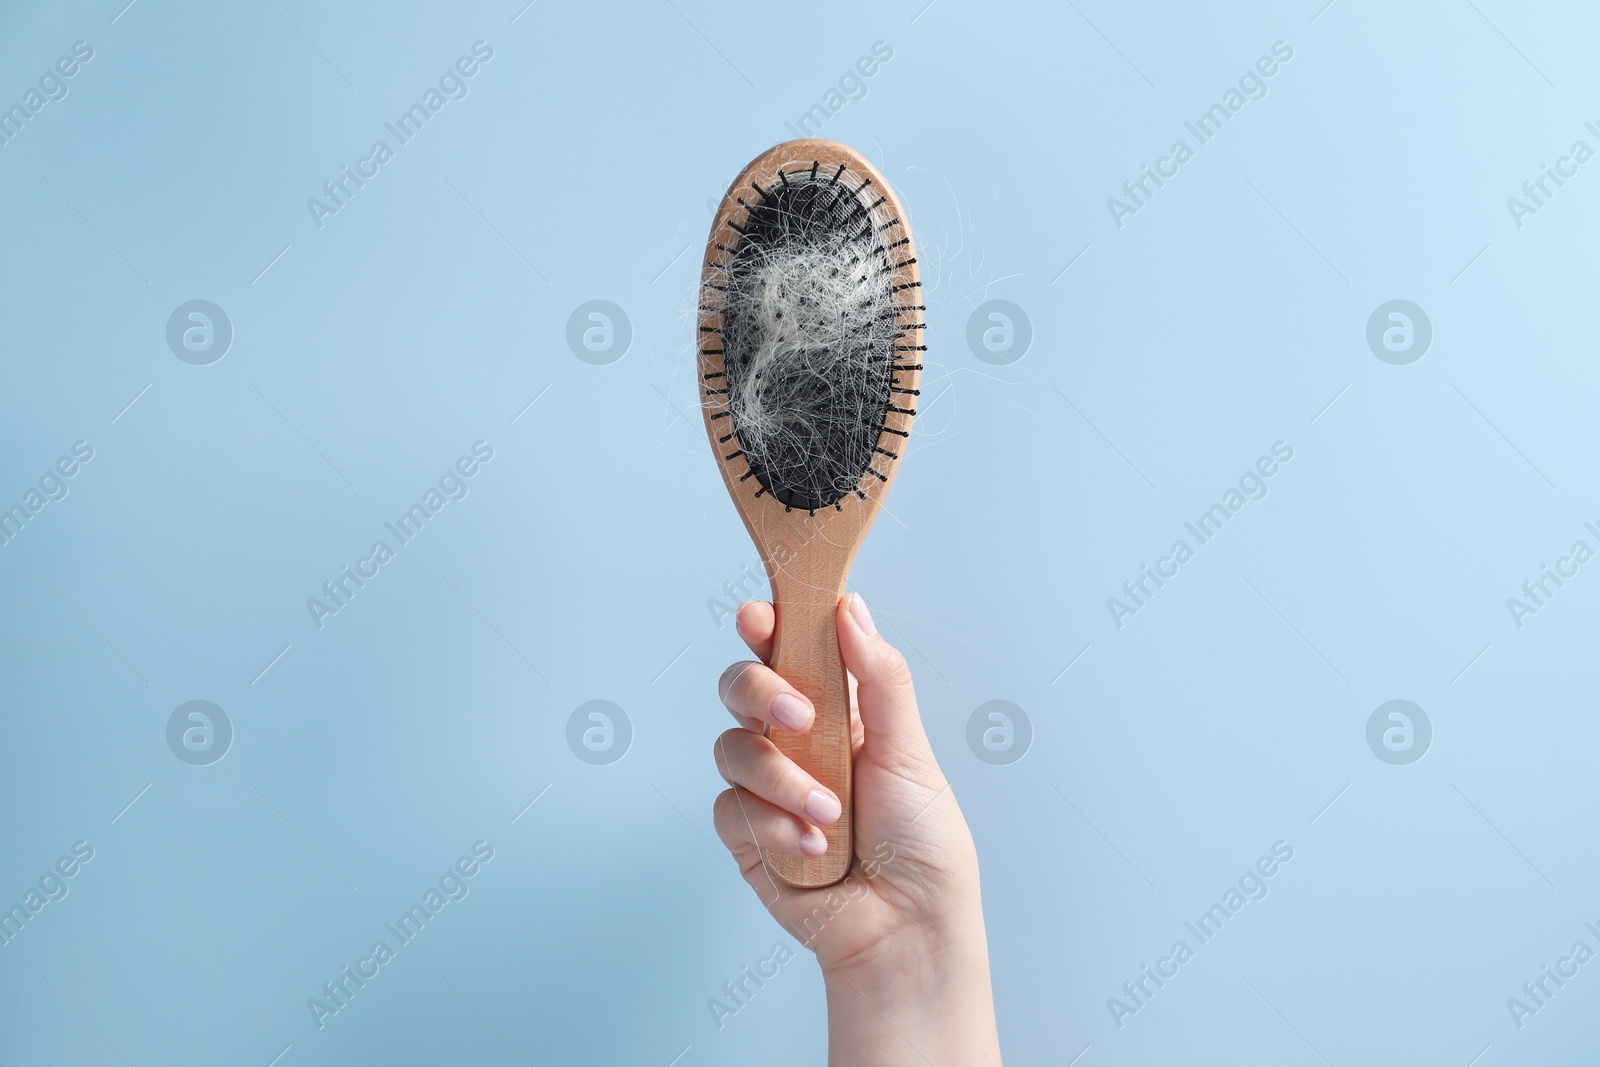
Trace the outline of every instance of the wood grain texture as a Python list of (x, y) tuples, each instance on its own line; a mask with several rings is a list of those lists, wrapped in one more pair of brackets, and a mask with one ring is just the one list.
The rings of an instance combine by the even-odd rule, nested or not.
[[(700, 291), (698, 365), (707, 431), (727, 488), (763, 560), (772, 588), (776, 617), (775, 643), (769, 665), (811, 700), (817, 710), (814, 727), (802, 738), (768, 731), (773, 744), (840, 797), (844, 815), (825, 831), (830, 847), (821, 857), (805, 858), (761, 850), (769, 871), (788, 885), (805, 888), (828, 886), (846, 877), (854, 860), (851, 715), (846, 674), (838, 647), (835, 613), (845, 591), (852, 563), (882, 505), (909, 440), (923, 355), (923, 299), (908, 215), (882, 175), (858, 153), (836, 142), (808, 139), (783, 143), (758, 156), (735, 180), (719, 206), (708, 241)], [(864, 472), (856, 492), (816, 512), (785, 507), (753, 477), (738, 442), (726, 391), (712, 391), (726, 378), (720, 336), (726, 267), (742, 236), (735, 227), (749, 217), (744, 201), (757, 202), (756, 185), (763, 189), (798, 171), (836, 172), (843, 163), (842, 178), (867, 204), (885, 198), (871, 210), (881, 216), (880, 244), (889, 247), (900, 336), (895, 342), (895, 386), (870, 472)]]

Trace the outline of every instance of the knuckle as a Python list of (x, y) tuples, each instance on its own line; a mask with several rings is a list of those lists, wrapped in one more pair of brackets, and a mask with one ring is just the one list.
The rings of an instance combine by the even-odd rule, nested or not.
[(763, 666), (752, 659), (733, 664), (724, 673), (719, 683), (719, 696), (723, 703), (731, 709), (749, 699), (752, 686), (759, 680), (759, 673), (756, 669)]
[(910, 687), (912, 680), (909, 666), (904, 656), (897, 648), (884, 643), (880, 652), (878, 666), (881, 680), (886, 684), (893, 687)]
[(716, 825), (723, 826), (730, 817), (736, 804), (735, 791), (731, 788), (720, 792), (713, 802), (713, 817)]
[(781, 807), (787, 807), (794, 796), (804, 794), (803, 779), (805, 773), (790, 761), (775, 753), (764, 761), (761, 777), (761, 791), (764, 797)]
[(740, 661), (731, 665), (723, 672), (718, 681), (718, 696), (725, 704), (728, 702), (733, 689), (749, 665), (749, 661)]
[(745, 761), (749, 754), (748, 741), (756, 735), (741, 727), (733, 727), (719, 736), (713, 746), (713, 755), (716, 766), (731, 782), (735, 766)]
[(814, 786), (814, 781), (808, 773), (790, 760), (784, 759), (781, 765), (775, 768), (773, 785), (775, 795), (803, 800)]

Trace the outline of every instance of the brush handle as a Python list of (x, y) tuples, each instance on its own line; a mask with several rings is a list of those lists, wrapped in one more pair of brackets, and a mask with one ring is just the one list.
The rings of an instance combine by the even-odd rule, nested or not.
[(775, 633), (770, 667), (811, 701), (816, 715), (810, 732), (800, 736), (769, 730), (766, 734), (778, 749), (838, 796), (843, 810), (839, 821), (822, 829), (830, 846), (819, 858), (799, 857), (762, 850), (767, 865), (782, 881), (797, 888), (820, 888), (843, 880), (853, 861), (852, 746), (850, 702), (847, 678), (838, 643), (836, 616), (842, 586), (819, 588), (779, 576), (774, 581)]

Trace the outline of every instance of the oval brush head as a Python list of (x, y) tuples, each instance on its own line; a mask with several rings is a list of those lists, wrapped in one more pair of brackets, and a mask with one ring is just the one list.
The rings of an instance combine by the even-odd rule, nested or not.
[(892, 263), (876, 229), (883, 223), (846, 179), (846, 164), (826, 176), (805, 170), (791, 179), (780, 171), (779, 180), (748, 210), (741, 237), (726, 267), (728, 286), (723, 301), (724, 362), (733, 429), (756, 478), (781, 504), (810, 510), (833, 505), (856, 488), (873, 461), (891, 397), (897, 323)]
[(849, 697), (834, 621), (851, 563), (888, 489), (911, 427), (921, 368), (923, 309), (909, 222), (894, 192), (864, 158), (834, 141), (800, 140), (778, 145), (748, 165), (721, 202), (708, 244), (701, 290), (699, 362), (707, 426), (725, 482), (763, 558), (772, 585), (777, 624), (771, 666), (816, 705), (816, 723), (804, 738), (769, 733), (774, 744), (840, 797), (845, 813), (826, 833), (830, 849), (815, 860), (763, 852), (769, 868), (791, 886), (823, 886), (845, 877), (853, 858), (850, 777), (852, 751)]

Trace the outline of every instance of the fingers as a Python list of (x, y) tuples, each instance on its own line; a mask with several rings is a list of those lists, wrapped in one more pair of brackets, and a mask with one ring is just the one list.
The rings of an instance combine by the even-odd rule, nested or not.
[[(877, 734), (877, 744), (920, 755), (931, 754), (919, 715), (909, 670), (902, 655), (879, 635), (861, 595), (853, 593), (842, 599), (836, 620), (842, 654), (854, 692), (853, 709), (859, 718), (852, 724), (859, 741)], [(719, 693), (736, 719), (747, 729), (760, 731), (766, 724), (793, 735), (809, 729), (815, 715), (808, 700), (763, 664), (746, 661), (729, 668), (719, 684)], [(737, 615), (737, 629), (752, 651), (764, 660), (771, 655), (775, 622), (773, 605), (765, 601), (750, 601), (741, 606)]]
[[(808, 700), (763, 663), (748, 661), (730, 666), (719, 682), (719, 696), (744, 729), (727, 731), (717, 742), (715, 756), (720, 773), (734, 787), (719, 794), (714, 805), (714, 822), (720, 838), (737, 858), (748, 852), (751, 869), (756, 862), (752, 847), (799, 856), (819, 856), (827, 850), (827, 836), (812, 823), (831, 824), (842, 815), (838, 796), (823, 787), (780, 752), (760, 731), (767, 725), (792, 734), (804, 733), (814, 721), (814, 709)], [(771, 603), (753, 600), (743, 605), (736, 616), (737, 629), (751, 651), (763, 661), (771, 657), (775, 619)]]
[(782, 752), (767, 738), (746, 730), (734, 729), (726, 732), (718, 739), (714, 754), (718, 768), (725, 780), (812, 824), (826, 826), (837, 821), (843, 811), (837, 795), (819, 783)]
[(826, 836), (802, 820), (740, 787), (735, 787), (720, 794), (714, 804), (714, 825), (721, 840), (737, 856), (752, 846), (796, 856), (819, 856), (827, 850)]
[(811, 727), (814, 717), (814, 707), (802, 694), (768, 667), (752, 660), (733, 664), (724, 673), (718, 683), (719, 698), (746, 730), (760, 730), (764, 724), (790, 734), (801, 734)]
[(775, 617), (772, 603), (764, 601), (749, 601), (741, 606), (736, 615), (736, 627), (741, 637), (754, 654), (763, 662), (770, 662), (775, 626)]
[(857, 705), (867, 744), (921, 757), (929, 748), (918, 710), (911, 676), (904, 657), (879, 634), (864, 601), (859, 594), (851, 593), (840, 604), (836, 620), (844, 664), (857, 681)]

